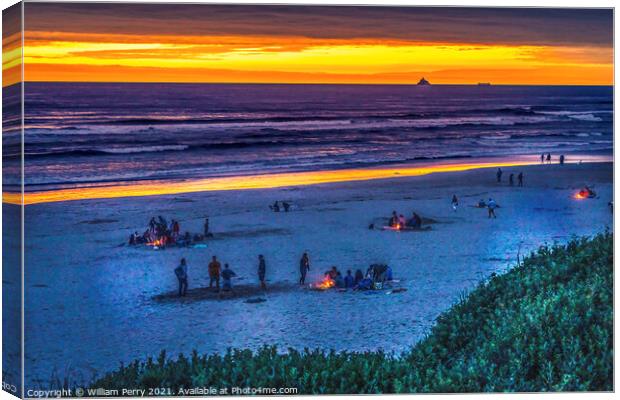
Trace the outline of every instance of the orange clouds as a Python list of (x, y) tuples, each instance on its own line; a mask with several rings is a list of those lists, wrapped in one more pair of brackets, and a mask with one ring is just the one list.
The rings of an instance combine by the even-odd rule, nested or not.
[(361, 39), (319, 39), (298, 37), (232, 36), (161, 36), (26, 32), (24, 56), (25, 62), (25, 81), (161, 82), (205, 82), (405, 84), (415, 83), (423, 74), (434, 83), (469, 84), (488, 80), (496, 84), (576, 84), (603, 85), (612, 83), (613, 67), (611, 49), (598, 47), (528, 46), (490, 44), (471, 45), (455, 43), (422, 43), (397, 40)]

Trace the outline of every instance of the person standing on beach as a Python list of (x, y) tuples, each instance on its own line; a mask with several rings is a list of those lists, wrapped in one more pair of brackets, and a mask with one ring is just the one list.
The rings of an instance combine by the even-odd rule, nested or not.
[(177, 277), (179, 286), (179, 297), (185, 296), (187, 292), (188, 284), (188, 273), (186, 259), (182, 258), (180, 262), (180, 265), (175, 268), (174, 272)]
[(511, 173), (509, 176), (509, 185), (512, 186), (514, 185), (514, 173)]
[(212, 260), (208, 266), (208, 269), (210, 280), (209, 288), (212, 288), (214, 281), (216, 285), (216, 287), (219, 291), (220, 287), (220, 282), (221, 264), (217, 260), (216, 256), (212, 256)]
[(501, 169), (502, 168), (498, 168), (496, 175), (497, 179), (498, 184), (499, 183), (501, 182), (501, 178), (503, 173)]
[(204, 236), (205, 238), (209, 236), (210, 234), (209, 217), (207, 217), (205, 218), (204, 227)]
[(521, 187), (523, 186), (523, 172), (520, 172), (518, 175), (518, 186)]
[(309, 258), (308, 253), (304, 252), (300, 261), (300, 274), (301, 276), (299, 282), (300, 285), (304, 285), (305, 281), (306, 275), (310, 268), (309, 262)]
[(494, 210), (497, 208), (497, 205), (495, 201), (491, 198), (489, 198), (489, 200), (487, 204), (488, 212), (488, 218), (496, 218), (496, 215)]
[(458, 199), (456, 195), (454, 194), (452, 198), (451, 204), (452, 206), (453, 211), (456, 212), (458, 207)]
[(542, 155), (541, 153), (541, 164), (544, 164), (545, 156), (544, 152)]
[(258, 275), (261, 287), (261, 289), (266, 290), (265, 276), (266, 274), (266, 263), (263, 255), (259, 255)]
[(548, 164), (551, 164), (551, 154), (549, 153), (547, 153), (546, 160)]
[(561, 156), (560, 154), (559, 161), (560, 165), (563, 165), (565, 160), (565, 156), (562, 154)]
[(230, 266), (226, 263), (222, 272), (223, 284), (223, 290), (226, 291), (231, 291), (235, 292), (232, 289), (232, 277), (234, 277), (237, 275), (228, 267)]

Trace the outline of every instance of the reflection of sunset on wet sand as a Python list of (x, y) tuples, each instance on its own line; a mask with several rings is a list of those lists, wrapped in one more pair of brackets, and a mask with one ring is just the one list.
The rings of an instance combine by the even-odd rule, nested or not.
[[(466, 171), (481, 168), (490, 168), (535, 165), (539, 163), (535, 157), (517, 157), (506, 161), (479, 161), (467, 163), (450, 163), (440, 164), (422, 163), (414, 165), (395, 166), (369, 169), (352, 169), (285, 173), (227, 177), (218, 177), (203, 179), (180, 181), (159, 181), (155, 182), (95, 187), (88, 187), (30, 192), (24, 193), (24, 205), (43, 203), (92, 199), (162, 195), (214, 191), (261, 189), (356, 181), (372, 180), (425, 175), (433, 173)], [(21, 204), (21, 194), (4, 192), (3, 203)], [(582, 159), (590, 161), (608, 161), (609, 157), (600, 157), (592, 156)]]

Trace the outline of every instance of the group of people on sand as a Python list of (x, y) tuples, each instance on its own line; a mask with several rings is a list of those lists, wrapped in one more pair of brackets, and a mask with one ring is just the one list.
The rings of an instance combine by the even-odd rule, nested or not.
[(421, 228), (422, 224), (422, 218), (415, 212), (413, 212), (411, 218), (406, 219), (403, 214), (398, 215), (396, 211), (392, 211), (392, 215), (389, 219), (389, 226), (393, 228), (402, 229), (410, 228), (413, 229), (417, 229)]
[[(496, 174), (497, 182), (501, 184), (503, 172), (501, 168), (498, 168)], [(518, 186), (521, 187), (523, 186), (523, 180), (524, 176), (522, 171), (517, 176)], [(510, 173), (508, 181), (510, 186), (514, 186), (514, 173)]]
[(339, 289), (366, 290), (376, 289), (387, 281), (393, 281), (393, 273), (391, 267), (384, 264), (372, 264), (364, 274), (361, 269), (357, 269), (354, 275), (350, 269), (347, 270), (346, 275), (343, 276), (336, 266), (332, 266), (331, 269), (325, 272), (324, 276), (334, 282), (334, 286)]
[(129, 240), (129, 245), (148, 244), (153, 244), (160, 248), (164, 248), (169, 245), (173, 245), (186, 246), (190, 245), (194, 242), (201, 242), (207, 237), (213, 237), (209, 230), (209, 217), (205, 218), (204, 229), (204, 234), (197, 234), (191, 235), (190, 232), (185, 232), (182, 236), (180, 233), (180, 222), (174, 219), (168, 224), (167, 220), (162, 216), (158, 216), (158, 218), (152, 217), (145, 231), (141, 236), (137, 231), (131, 234)]
[(129, 240), (130, 245), (154, 243), (154, 242), (161, 243), (161, 247), (174, 242), (179, 238), (180, 230), (180, 223), (173, 218), (169, 224), (163, 216), (158, 216), (158, 218), (152, 217), (145, 232), (140, 236), (137, 231), (131, 234)]
[[(334, 282), (334, 287), (342, 289), (365, 290), (374, 289), (379, 284), (393, 280), (393, 275), (392, 270), (389, 266), (382, 264), (373, 264), (368, 269), (365, 274), (358, 268), (354, 275), (349, 268), (344, 276), (335, 265), (323, 275)], [(235, 272), (231, 269), (228, 263), (224, 263), (223, 269), (217, 256), (212, 256), (211, 260), (208, 265), (209, 285), (209, 289), (214, 289), (221, 294), (223, 292), (234, 292), (232, 278), (237, 276)], [(188, 264), (186, 258), (181, 258), (179, 265), (173, 270), (178, 280), (178, 293), (179, 297), (187, 296), (189, 274), (188, 276)], [(266, 278), (267, 267), (265, 258), (262, 254), (258, 256), (258, 265), (257, 272), (260, 288), (267, 291)], [(304, 287), (307, 274), (310, 269), (310, 261), (308, 253), (304, 252), (300, 261), (300, 277), (299, 284)]]
[(291, 204), (285, 201), (280, 202), (275, 200), (274, 204), (269, 206), (271, 210), (275, 212), (279, 212), (282, 210), (285, 212), (289, 212), (291, 208)]
[[(217, 256), (213, 256), (208, 265), (209, 284), (209, 288), (217, 290), (219, 292), (234, 292), (232, 282), (232, 278), (238, 276), (230, 267), (228, 263), (224, 263), (223, 269), (220, 262), (217, 258)], [(174, 272), (177, 277), (179, 290), (178, 291), (180, 297), (185, 296), (187, 292), (188, 282), (188, 269), (186, 259), (182, 258), (179, 265), (175, 268)], [(266, 291), (266, 263), (263, 255), (259, 255), (258, 270), (258, 276), (261, 288)]]
[(216, 256), (212, 256), (212, 261), (208, 264), (209, 284), (209, 288), (213, 288), (215, 283), (216, 290), (220, 291), (220, 278), (222, 281), (222, 287), (223, 291), (232, 291), (232, 278), (236, 276), (236, 273), (230, 268), (228, 263), (224, 263), (224, 267), (222, 270), (221, 263), (218, 261)]
[[(540, 158), (541, 160), (541, 164), (543, 164), (546, 162), (547, 164), (551, 164), (552, 160), (552, 158), (551, 153), (542, 153)], [(565, 160), (565, 155), (561, 154), (559, 157), (559, 164), (562, 165), (564, 164)]]

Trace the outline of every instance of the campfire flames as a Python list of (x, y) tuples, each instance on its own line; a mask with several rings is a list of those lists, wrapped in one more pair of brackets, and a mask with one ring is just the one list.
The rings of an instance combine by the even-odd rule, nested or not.
[(587, 197), (587, 193), (585, 192), (579, 192), (574, 195), (575, 200), (576, 199), (585, 199)]
[(147, 243), (148, 246), (160, 247), (164, 245), (164, 240), (162, 239), (157, 239), (152, 242)]
[(330, 277), (326, 275), (322, 281), (318, 283), (317, 283), (312, 287), (315, 289), (322, 290), (326, 290), (331, 288), (335, 286), (335, 281), (330, 278)]

